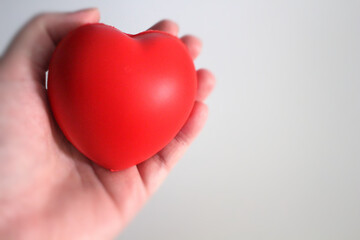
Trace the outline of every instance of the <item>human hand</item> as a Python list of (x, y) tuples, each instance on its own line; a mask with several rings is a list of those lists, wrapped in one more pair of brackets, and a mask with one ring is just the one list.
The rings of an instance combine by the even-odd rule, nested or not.
[[(0, 61), (0, 239), (110, 239), (120, 232), (159, 186), (199, 132), (206, 120), (207, 108), (203, 102), (213, 88), (215, 81), (213, 76), (208, 70), (202, 69), (197, 71), (198, 85), (197, 101), (187, 122), (173, 140), (157, 154), (144, 162), (120, 172), (111, 172), (91, 162), (67, 141), (53, 118), (49, 107), (45, 85), (45, 75), (51, 55), (57, 43), (71, 30), (85, 23), (94, 23), (99, 21), (99, 13), (97, 9), (89, 9), (71, 13), (55, 13), (41, 14), (30, 21), (17, 35)], [(195, 37), (188, 35), (181, 38), (194, 59), (200, 53), (201, 42)], [(151, 28), (177, 35), (178, 29), (176, 24), (167, 19), (156, 24)]]

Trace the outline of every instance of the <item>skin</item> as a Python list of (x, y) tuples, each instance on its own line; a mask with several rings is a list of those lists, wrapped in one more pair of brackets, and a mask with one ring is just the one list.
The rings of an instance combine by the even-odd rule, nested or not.
[[(117, 172), (111, 172), (96, 165), (75, 149), (63, 135), (52, 116), (47, 99), (45, 85), (45, 75), (51, 55), (60, 39), (70, 31), (83, 24), (98, 22), (100, 17), (98, 9), (87, 9), (70, 13), (52, 13), (40, 14), (27, 23), (16, 36), (0, 60), (0, 229), (0, 239), (112, 239), (123, 229), (160, 185), (189, 146), (204, 125), (208, 111), (204, 101), (214, 87), (215, 79), (209, 70), (201, 69), (197, 71), (198, 83), (197, 101), (187, 122), (174, 139), (156, 155), (142, 163), (125, 170)], [(200, 52), (201, 44), (199, 39), (189, 34), (181, 38), (194, 60)], [(162, 20), (150, 28), (177, 35), (178, 27), (173, 21)]]

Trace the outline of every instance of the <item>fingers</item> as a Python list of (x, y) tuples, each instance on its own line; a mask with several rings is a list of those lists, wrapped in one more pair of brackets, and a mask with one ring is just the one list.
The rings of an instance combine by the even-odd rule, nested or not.
[(172, 35), (177, 36), (179, 29), (178, 25), (174, 22), (166, 19), (167, 20), (162, 20), (157, 23), (148, 29), (151, 30), (156, 30), (166, 32)]
[(197, 72), (197, 80), (198, 82), (197, 87), (198, 85), (197, 92), (197, 98), (196, 96), (197, 101), (204, 101), (209, 95), (212, 91), (215, 85), (215, 78), (214, 76), (209, 70), (205, 69), (199, 69)]
[(181, 36), (181, 40), (186, 46), (187, 47), (191, 57), (194, 59), (200, 54), (202, 46), (202, 43), (200, 39), (194, 36), (190, 35), (186, 35), (182, 37)]
[[(197, 71), (198, 90), (197, 91), (197, 100), (189, 117), (186, 123), (173, 140), (157, 154), (148, 160), (137, 165), (137, 168), (147, 193), (150, 195), (155, 191), (172, 168), (184, 153), (200, 131), (204, 125), (206, 120), (208, 111), (207, 107), (203, 102), (213, 89), (215, 84), (215, 77), (211, 72), (205, 69), (201, 69)], [(200, 54), (202, 43), (197, 37), (190, 35), (186, 35), (180, 38), (188, 49), (190, 56), (194, 59)], [(163, 20), (151, 27), (150, 30), (157, 30), (164, 31), (173, 35), (176, 36), (178, 32), (178, 25), (169, 20)]]
[(99, 21), (99, 11), (96, 9), (87, 9), (71, 13), (49, 13), (41, 14), (35, 17), (24, 26), (16, 36), (5, 55), (5, 58), (9, 61), (15, 64), (26, 64), (36, 69), (46, 70), (52, 53), (56, 45), (68, 32), (85, 23), (94, 23)]
[(208, 108), (204, 103), (200, 102), (196, 102), (190, 115), (186, 123), (174, 139), (164, 148), (156, 155), (144, 162), (138, 165), (138, 171), (142, 178), (144, 186), (147, 190), (148, 194), (152, 194), (158, 187), (164, 179), (175, 164), (189, 147), (192, 142), (198, 134), (204, 125), (207, 117), (208, 112)]
[(204, 125), (206, 120), (208, 111), (207, 107), (203, 102), (209, 95), (212, 91), (215, 85), (215, 77), (208, 69), (201, 69), (197, 71), (198, 88), (197, 91), (197, 100), (187, 122), (173, 140), (155, 156), (137, 166), (145, 188), (150, 195), (155, 191), (175, 164), (185, 152), (200, 131)]

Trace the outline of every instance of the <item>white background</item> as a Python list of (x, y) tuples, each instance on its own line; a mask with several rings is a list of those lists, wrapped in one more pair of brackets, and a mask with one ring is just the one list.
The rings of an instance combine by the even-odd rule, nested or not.
[(277, 239), (360, 239), (360, 20), (360, 1), (303, 0), (299, 1), (262, 0), (234, 1), (159, 0), (149, 1), (70, 1), (28, 0), (16, 1), (0, 0), (0, 50), (3, 51), (13, 35), (26, 20), (38, 11), (57, 10), (74, 10), (84, 7), (99, 6), (102, 16), (102, 22), (115, 26), (128, 33), (138, 33), (164, 17), (175, 20), (180, 24), (181, 34), (192, 33), (202, 38), (204, 43), (203, 53), (196, 62), (196, 66), (211, 68), (217, 77), (217, 88), (209, 100), (210, 115), (205, 129), (159, 190), (118, 239)]

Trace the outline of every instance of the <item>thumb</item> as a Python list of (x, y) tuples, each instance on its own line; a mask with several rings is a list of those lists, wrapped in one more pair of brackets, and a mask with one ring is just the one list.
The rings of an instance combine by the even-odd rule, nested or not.
[(81, 25), (88, 23), (94, 23), (99, 21), (100, 15), (98, 9), (94, 8), (68, 13), (43, 13), (36, 16), (25, 25), (17, 34), (4, 55), (3, 59), (7, 64), (11, 64), (12, 66), (21, 64), (22, 67), (27, 66), (36, 71), (41, 71), (43, 72), (47, 70), (51, 55), (59, 41), (70, 31)]

